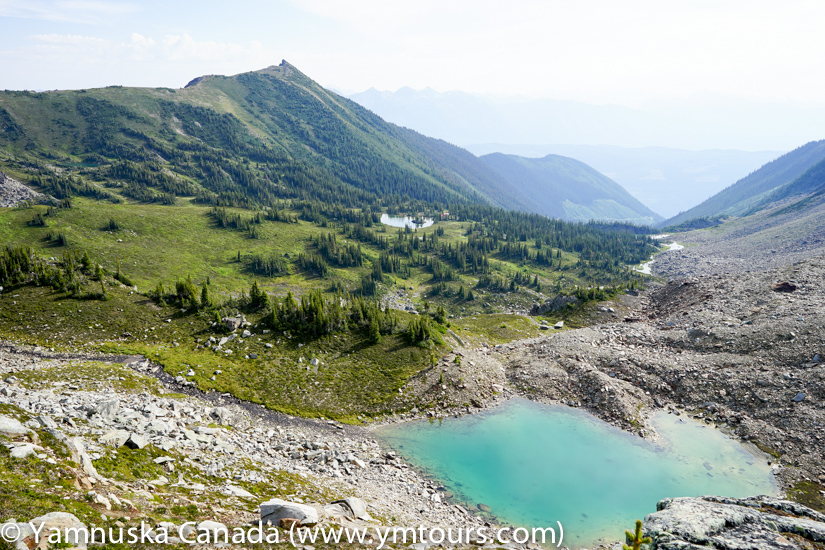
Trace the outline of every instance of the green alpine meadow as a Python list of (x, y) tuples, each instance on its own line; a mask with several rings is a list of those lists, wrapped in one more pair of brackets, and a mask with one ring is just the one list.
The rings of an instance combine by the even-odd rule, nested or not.
[(800, 0), (775, 3), (553, 2), (346, 2), (323, 0), (204, 2), (30, 0), (0, 3), (0, 435), (0, 550), (58, 549), (455, 550), (823, 550), (825, 526), (825, 139), (823, 4)]
[[(73, 91), (0, 93), (0, 172), (38, 193), (0, 212), (0, 240), (4, 245), (0, 266), (0, 327), (3, 337), (57, 349), (146, 355), (175, 377), (190, 370), (197, 388), (222, 392), (284, 412), (349, 420), (423, 406), (397, 400), (398, 391), (410, 377), (430, 366), (460, 340), (492, 342), (509, 322), (511, 336), (537, 336), (542, 318), (528, 316), (533, 305), (561, 294), (577, 297), (578, 306), (550, 313), (552, 324), (566, 318), (570, 327), (587, 317), (587, 304), (641, 284), (631, 268), (657, 250), (646, 229), (618, 222), (567, 222), (520, 210), (506, 180), (466, 150), (388, 123), (350, 100), (324, 89), (287, 62), (255, 72), (194, 78), (184, 89), (111, 87)], [(397, 228), (379, 223), (383, 213), (435, 219), (433, 226)], [(242, 316), (251, 336), (217, 344), (230, 331), (225, 320)], [(496, 321), (502, 313), (511, 314), (507, 324)]]

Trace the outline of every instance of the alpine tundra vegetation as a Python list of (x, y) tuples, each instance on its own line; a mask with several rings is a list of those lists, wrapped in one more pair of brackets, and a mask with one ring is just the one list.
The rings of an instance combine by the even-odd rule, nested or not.
[[(387, 122), (367, 109), (322, 87), (285, 61), (279, 65), (233, 76), (202, 75), (181, 89), (110, 87), (68, 91), (0, 91), (0, 516), (3, 533), (19, 532), (9, 547), (33, 548), (36, 527), (104, 526), (108, 530), (145, 522), (155, 535), (170, 530), (179, 544), (195, 531), (208, 534), (259, 522), (285, 537), (308, 526), (370, 528), (374, 545), (385, 527), (423, 525), (466, 529), (465, 545), (484, 544), (483, 530), (508, 521), (484, 504), (464, 501), (457, 487), (427, 476), (373, 435), (374, 426), (406, 420), (473, 414), (515, 397), (580, 408), (635, 435), (656, 441), (654, 410), (691, 418), (747, 443), (756, 459), (770, 462), (783, 494), (740, 499), (703, 496), (666, 499), (627, 540), (632, 548), (743, 548), (737, 541), (752, 535), (758, 548), (819, 548), (825, 538), (822, 438), (824, 383), (821, 142), (780, 158), (696, 209), (703, 222), (674, 217), (674, 238), (686, 248), (664, 251), (652, 228), (628, 222), (661, 220), (618, 186), (580, 162), (555, 156), (536, 163), (498, 155), (483, 160), (456, 146)], [(611, 197), (590, 197), (587, 209), (546, 196), (540, 213), (529, 197), (555, 188), (537, 180), (554, 166), (588, 181)], [(380, 222), (385, 214), (430, 222), (396, 227)], [(633, 269), (656, 253), (652, 277)], [(779, 235), (789, 245), (771, 253), (769, 235)], [(516, 176), (526, 169), (532, 176), (527, 193)], [(341, 545), (303, 539), (304, 549)], [(583, 220), (575, 221), (545, 217), (547, 212)], [(761, 194), (745, 201), (749, 184)]]

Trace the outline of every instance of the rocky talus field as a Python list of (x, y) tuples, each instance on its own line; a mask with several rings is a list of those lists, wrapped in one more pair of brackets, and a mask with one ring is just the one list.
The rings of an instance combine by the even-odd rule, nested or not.
[[(661, 254), (656, 261), (662, 281), (590, 307), (590, 327), (571, 330), (546, 326), (540, 337), (496, 345), (457, 346), (433, 366), (412, 377), (396, 397), (398, 409), (411, 411), (387, 419), (390, 423), (422, 417), (477, 413), (513, 396), (581, 408), (640, 437), (656, 438), (649, 413), (662, 409), (692, 418), (741, 440), (771, 463), (781, 484), (782, 498), (755, 496), (749, 499), (675, 498), (659, 502), (659, 510), (644, 519), (654, 549), (801, 549), (825, 547), (825, 410), (825, 258), (816, 257), (764, 271), (735, 269), (665, 281), (661, 269), (678, 265), (681, 250)], [(2, 497), (6, 523), (35, 520), (33, 511), (51, 503), (56, 516), (36, 518), (47, 525), (125, 525), (142, 518), (158, 529), (211, 529), (269, 521), (286, 533), (294, 521), (304, 525), (481, 527), (496, 522), (495, 512), (481, 513), (473, 503), (457, 503), (446, 488), (420, 474), (371, 435), (371, 427), (291, 417), (217, 393), (203, 393), (144, 358), (71, 355), (7, 343), (0, 350), (0, 433), (4, 434)], [(420, 414), (415, 404), (436, 403), (438, 408)], [(13, 548), (30, 548), (33, 540), (21, 538)], [(416, 550), (436, 545), (418, 542)]]
[[(69, 357), (36, 348), (6, 346), (0, 349), (0, 434), (6, 437), (6, 485), (18, 484), (24, 493), (35, 493), (56, 503), (55, 510), (73, 509), (71, 522), (104, 525), (144, 518), (174, 534), (188, 520), (194, 529), (207, 528), (215, 521), (231, 527), (254, 525), (258, 520), (271, 521), (273, 514), (260, 512), (261, 503), (277, 496), (284, 500), (280, 517), (296, 518), (306, 524), (359, 527), (436, 525), (442, 527), (478, 527), (486, 520), (469, 514), (461, 505), (449, 503), (446, 488), (420, 476), (391, 451), (383, 450), (366, 430), (329, 421), (293, 418), (219, 394), (203, 394), (199, 397), (169, 392), (169, 388), (201, 394), (187, 385), (180, 385), (147, 360), (128, 357)], [(17, 499), (22, 514), (28, 505), (26, 495), (8, 495), (7, 510)], [(177, 523), (159, 520), (169, 512), (181, 516)], [(35, 471), (38, 478), (16, 479), (20, 474)], [(67, 519), (59, 517), (46, 519), (49, 527)], [(77, 506), (66, 507), (60, 500), (77, 501)], [(19, 517), (14, 520), (27, 523), (33, 518)], [(165, 379), (166, 388), (153, 375)], [(28, 547), (23, 539), (17, 547)]]

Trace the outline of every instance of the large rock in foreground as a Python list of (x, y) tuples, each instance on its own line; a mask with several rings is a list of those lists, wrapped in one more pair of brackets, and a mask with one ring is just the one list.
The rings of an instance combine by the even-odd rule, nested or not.
[(288, 518), (297, 520), (303, 525), (318, 523), (319, 519), (318, 511), (314, 507), (306, 505), (274, 498), (265, 502), (260, 505), (260, 511), (261, 521), (264, 523), (271, 521), (273, 525), (278, 525), (281, 519)]
[(56, 546), (50, 544), (50, 537), (54, 540), (58, 531), (60, 543), (57, 547), (83, 550), (87, 549), (88, 535), (85, 525), (74, 515), (63, 512), (52, 512), (45, 515), (35, 518), (26, 523), (9, 523), (3, 524), (2, 531), (3, 540), (14, 545), (15, 550), (45, 550)]
[(718, 550), (799, 550), (818, 547), (825, 542), (825, 515), (793, 502), (762, 496), (740, 499), (706, 496), (705, 497), (664, 499), (658, 503), (656, 512), (647, 516), (644, 521), (645, 533), (653, 539), (652, 550), (702, 550), (712, 548)]

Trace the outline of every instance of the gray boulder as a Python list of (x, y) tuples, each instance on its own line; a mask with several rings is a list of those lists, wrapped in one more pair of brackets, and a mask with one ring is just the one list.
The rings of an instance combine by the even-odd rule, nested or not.
[(44, 449), (42, 447), (28, 443), (15, 447), (11, 450), (10, 454), (13, 458), (20, 459), (24, 459), (32, 455), (36, 454), (37, 451), (41, 451)]
[(145, 428), (147, 432), (161, 435), (165, 435), (172, 431), (172, 427), (168, 423), (158, 420), (152, 420)]
[(657, 504), (658, 511), (645, 517), (645, 533), (653, 539), (652, 550), (700, 550), (706, 548), (720, 550), (798, 550), (815, 547), (814, 543), (825, 542), (825, 515), (793, 502), (764, 496), (750, 497), (743, 499), (706, 496), (693, 498), (689, 497), (666, 499)]
[(89, 476), (97, 478), (100, 477), (93, 464), (89, 455), (85, 450), (83, 440), (79, 437), (68, 438), (65, 442), (72, 456), (72, 460), (81, 466), (82, 470)]
[(333, 504), (335, 503), (324, 506), (324, 515), (331, 518), (335, 519), (344, 518), (354, 518), (351, 511), (348, 507), (343, 504)]
[(36, 548), (44, 550), (48, 547), (48, 535), (56, 529), (61, 533), (61, 542), (68, 543), (71, 547), (86, 550), (88, 541), (86, 527), (75, 515), (63, 512), (52, 512), (33, 519), (29, 523), (34, 531), (41, 533), (38, 541), (33, 531), (24, 541), (18, 541), (24, 543), (26, 548)]
[(196, 530), (198, 535), (202, 536), (208, 532), (210, 542), (221, 544), (232, 540), (227, 526), (221, 523), (209, 520), (204, 521), (199, 523)]
[(142, 449), (149, 444), (145, 437), (134, 433), (133, 432), (125, 443), (127, 447), (134, 449)]
[(15, 419), (4, 415), (0, 415), (0, 434), (9, 437), (15, 437), (32, 433), (33, 431), (25, 427), (22, 423)]
[(342, 500), (333, 501), (331, 505), (340, 505), (344, 511), (346, 516), (361, 519), (368, 519), (366, 503), (362, 499), (355, 497), (350, 497)]
[(221, 320), (223, 324), (229, 331), (233, 332), (242, 326), (246, 319), (241, 315), (233, 317), (225, 317)]
[(225, 407), (217, 407), (209, 410), (209, 416), (216, 420), (218, 424), (226, 426), (237, 426), (243, 421), (243, 416)]
[(579, 303), (579, 299), (574, 296), (557, 295), (552, 299), (547, 301), (542, 304), (534, 303), (529, 314), (534, 316), (541, 315), (554, 311), (557, 311), (564, 308), (569, 304), (575, 305)]
[(41, 428), (42, 427), (50, 430), (57, 429), (57, 425), (52, 418), (46, 415), (41, 415), (36, 418), (36, 420)]
[(130, 433), (125, 430), (114, 430), (100, 437), (99, 442), (104, 445), (118, 448), (126, 444), (130, 437)]
[(118, 412), (120, 407), (118, 400), (111, 400), (100, 403), (95, 406), (93, 410), (93, 414), (99, 415), (102, 419), (106, 420), (110, 420), (114, 419)]
[(274, 525), (279, 525), (281, 518), (290, 518), (299, 520), (302, 525), (313, 524), (318, 523), (319, 519), (318, 512), (314, 507), (302, 504), (285, 501), (277, 498), (274, 498), (261, 504), (260, 509), (261, 520), (264, 524), (269, 521)]

